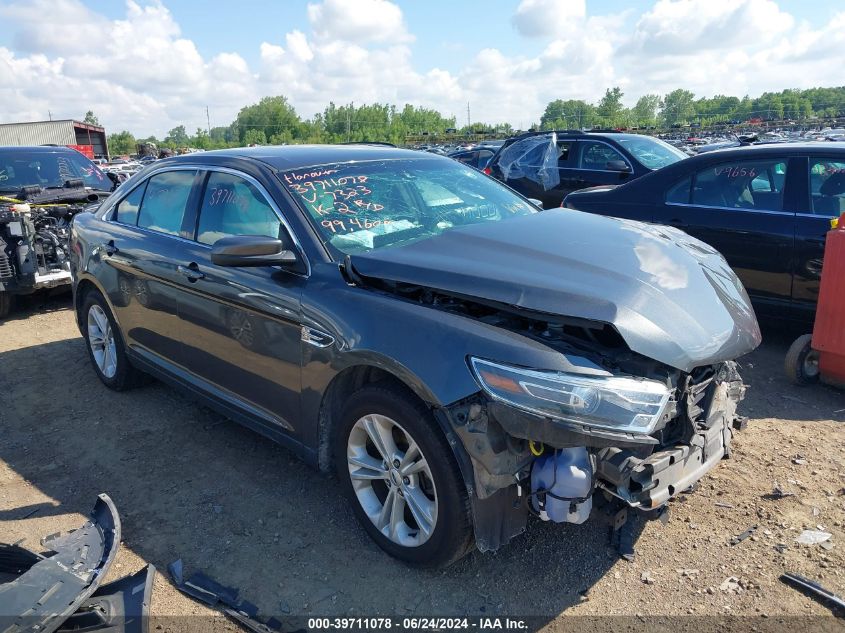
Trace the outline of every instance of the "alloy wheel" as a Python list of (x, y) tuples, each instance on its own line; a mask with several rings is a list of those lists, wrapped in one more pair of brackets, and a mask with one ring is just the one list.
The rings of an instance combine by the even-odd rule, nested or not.
[(380, 532), (393, 542), (405, 547), (414, 547), (424, 544), (431, 536), (437, 523), (438, 501), (436, 488), (429, 465), (418, 444), (402, 426), (387, 416), (372, 414), (361, 418), (352, 426), (347, 443), (347, 458), (349, 474), (357, 499), (366, 514)]
[(113, 378), (117, 371), (117, 354), (113, 331), (109, 320), (103, 309), (95, 304), (90, 307), (87, 317), (88, 341), (95, 363), (102, 374), (107, 378)]

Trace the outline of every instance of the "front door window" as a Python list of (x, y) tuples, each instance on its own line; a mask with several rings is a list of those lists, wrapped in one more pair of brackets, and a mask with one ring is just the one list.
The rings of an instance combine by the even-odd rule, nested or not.
[(222, 237), (240, 235), (258, 235), (279, 238), (281, 222), (268, 202), (260, 191), (248, 181), (238, 176), (222, 172), (212, 172), (209, 176), (205, 189), (200, 213), (197, 240), (201, 243), (212, 245)]

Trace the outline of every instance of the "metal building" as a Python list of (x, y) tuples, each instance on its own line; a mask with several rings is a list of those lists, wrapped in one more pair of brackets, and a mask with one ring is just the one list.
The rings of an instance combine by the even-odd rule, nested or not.
[(99, 157), (108, 158), (108, 149), (105, 131), (103, 127), (91, 125), (73, 120), (56, 120), (31, 122), (0, 124), (0, 146), (21, 146), (58, 145), (71, 147), (78, 150), (90, 158)]

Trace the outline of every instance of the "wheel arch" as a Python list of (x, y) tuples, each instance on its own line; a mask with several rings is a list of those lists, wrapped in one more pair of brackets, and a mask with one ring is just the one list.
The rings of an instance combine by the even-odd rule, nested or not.
[(84, 321), (82, 313), (82, 309), (86, 295), (93, 290), (98, 291), (104, 299), (111, 314), (111, 316), (120, 328), (120, 323), (108, 294), (103, 287), (95, 277), (88, 275), (80, 277), (73, 287), (73, 295), (74, 309), (77, 325), (81, 333), (84, 326)]
[(346, 367), (335, 375), (324, 392), (319, 412), (318, 468), (326, 473), (331, 470), (333, 465), (331, 448), (338, 421), (346, 398), (357, 390), (367, 385), (378, 384), (389, 385), (405, 395), (422, 403), (432, 414), (437, 424), (437, 428), (445, 437), (456, 459), (468, 492), (472, 497), (474, 489), (474, 474), (469, 456), (460, 440), (451, 428), (447, 411), (423, 382), (407, 370), (399, 375), (394, 371), (373, 363), (359, 362)]

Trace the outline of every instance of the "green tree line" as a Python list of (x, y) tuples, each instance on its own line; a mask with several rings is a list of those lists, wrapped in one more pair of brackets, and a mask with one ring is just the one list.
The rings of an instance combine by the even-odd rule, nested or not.
[(744, 122), (754, 119), (776, 121), (787, 120), (804, 121), (815, 118), (845, 117), (845, 87), (828, 88), (788, 89), (778, 92), (766, 92), (756, 98), (719, 95), (697, 98), (690, 90), (676, 89), (664, 95), (648, 94), (640, 97), (633, 107), (625, 107), (622, 102), (624, 94), (619, 87), (608, 88), (599, 103), (568, 99), (557, 99), (547, 104), (539, 125), (544, 129), (643, 127), (667, 127), (699, 123), (703, 126), (731, 122)]
[[(456, 129), (456, 120), (433, 109), (406, 105), (402, 109), (390, 104), (337, 105), (333, 102), (311, 119), (302, 119), (284, 96), (272, 96), (242, 108), (231, 125), (205, 129), (199, 128), (191, 135), (183, 124), (171, 129), (162, 140), (155, 137), (137, 138), (127, 130), (108, 135), (111, 154), (134, 154), (138, 142), (151, 142), (162, 148), (190, 147), (207, 150), (256, 144), (325, 143), (378, 141), (402, 144), (408, 135), (441, 134), (451, 129), (461, 133), (494, 133), (505, 136), (514, 131), (509, 124), (477, 124)], [(803, 120), (845, 116), (845, 87), (784, 90), (778, 93), (767, 92), (755, 98), (718, 95), (698, 98), (689, 90), (677, 89), (664, 95), (648, 94), (639, 98), (633, 107), (623, 105), (624, 92), (618, 87), (613, 87), (596, 103), (571, 99), (556, 99), (547, 105), (539, 123), (542, 129), (557, 129), (607, 127), (665, 127), (695, 123), (708, 125), (759, 118), (765, 120)], [(85, 120), (96, 123), (97, 117), (89, 110)]]
[(454, 117), (445, 117), (436, 110), (406, 104), (401, 110), (390, 104), (339, 105), (332, 103), (311, 119), (302, 119), (284, 96), (264, 97), (257, 103), (242, 108), (233, 122), (228, 126), (207, 129), (198, 128), (192, 136), (183, 125), (172, 128), (162, 140), (155, 137), (137, 138), (126, 130), (108, 135), (109, 150), (113, 154), (127, 154), (136, 152), (136, 143), (151, 142), (159, 147), (172, 148), (189, 147), (208, 150), (259, 144), (326, 143), (377, 141), (403, 144), (408, 134), (441, 134), (457, 125)]

